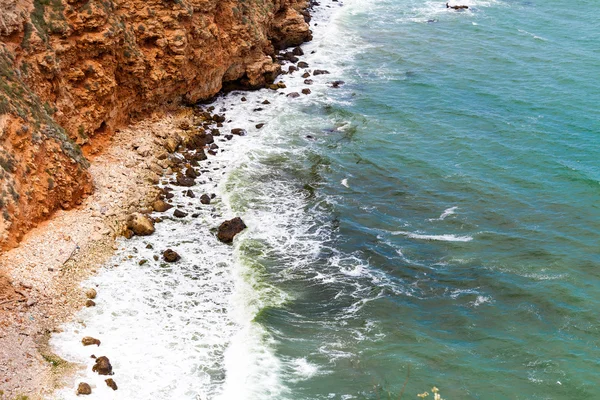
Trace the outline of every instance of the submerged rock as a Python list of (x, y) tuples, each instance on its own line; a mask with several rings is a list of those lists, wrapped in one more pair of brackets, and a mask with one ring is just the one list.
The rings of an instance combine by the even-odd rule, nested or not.
[(217, 236), (218, 240), (225, 243), (231, 243), (236, 235), (246, 229), (247, 227), (241, 218), (237, 217), (236, 218), (224, 222), (219, 226)]
[(106, 356), (102, 356), (97, 358), (93, 367), (92, 368), (92, 372), (96, 372), (100, 375), (112, 375), (112, 366), (109, 360)]

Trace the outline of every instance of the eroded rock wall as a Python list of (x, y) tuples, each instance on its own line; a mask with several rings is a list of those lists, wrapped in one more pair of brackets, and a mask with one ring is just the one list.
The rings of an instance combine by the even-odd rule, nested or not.
[(73, 207), (93, 189), (82, 148), (88, 156), (98, 152), (115, 129), (159, 107), (200, 101), (215, 95), (225, 82), (232, 81), (249, 88), (256, 88), (272, 81), (281, 69), (273, 58), (275, 50), (302, 43), (311, 37), (306, 14), (307, 0), (0, 0), (0, 154), (0, 248), (14, 245), (27, 230), (59, 208)]

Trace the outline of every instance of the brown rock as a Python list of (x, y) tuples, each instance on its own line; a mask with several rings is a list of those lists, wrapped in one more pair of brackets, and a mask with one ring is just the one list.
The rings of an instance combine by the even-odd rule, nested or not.
[(313, 80), (309, 79), (305, 79), (307, 80), (304, 80), (304, 84), (311, 85), (314, 83)]
[(93, 300), (89, 299), (88, 299), (85, 304), (86, 307), (92, 307), (96, 306), (96, 304)]
[(173, 206), (167, 203), (162, 200), (157, 200), (153, 202), (153, 208), (155, 212), (164, 212), (168, 210), (173, 207)]
[(183, 218), (187, 216), (189, 214), (179, 209), (176, 209), (173, 214), (176, 218)]
[(311, 90), (307, 88), (303, 89), (302, 88), (302, 93), (306, 95), (311, 94)]
[(313, 73), (313, 75), (317, 76), (318, 75), (329, 74), (329, 71), (325, 70), (315, 70)]
[(80, 383), (79, 384), (77, 390), (77, 395), (90, 395), (92, 392), (90, 385), (86, 383), (82, 382)]
[(118, 388), (117, 384), (116, 383), (112, 378), (109, 378), (105, 380), (105, 384), (106, 383), (108, 387), (112, 388), (113, 390), (117, 390)]
[(206, 205), (211, 203), (211, 198), (207, 194), (203, 194), (200, 199), (201, 203)]
[(179, 254), (171, 249), (168, 249), (163, 252), (163, 259), (168, 262), (175, 262), (181, 259), (180, 258)]
[(151, 235), (155, 231), (154, 224), (148, 217), (140, 213), (134, 213), (129, 216), (127, 222), (127, 227), (133, 231), (136, 235), (143, 236)]
[(234, 128), (236, 129), (232, 129), (231, 132), (232, 134), (240, 136), (245, 136), (247, 133), (248, 132), (244, 129), (238, 128)]
[(297, 98), (301, 96), (300, 95), (298, 92), (294, 92), (287, 94), (287, 97), (293, 98)]
[(106, 356), (102, 356), (97, 358), (93, 367), (92, 368), (92, 372), (96, 372), (100, 375), (112, 375), (112, 366), (109, 360)]
[(224, 222), (219, 226), (217, 236), (218, 240), (225, 243), (231, 243), (236, 235), (246, 229), (246, 226), (240, 217), (235, 218)]
[(305, 62), (302, 62), (302, 61), (297, 64), (298, 68), (302, 68), (304, 69), (309, 67), (309, 64)]
[(97, 293), (95, 289), (93, 288), (88, 288), (85, 293), (87, 298), (90, 299), (95, 299), (97, 295)]
[(100, 346), (101, 342), (97, 339), (89, 336), (85, 336), (87, 337), (82, 338), (81, 343), (85, 346), (95, 345)]

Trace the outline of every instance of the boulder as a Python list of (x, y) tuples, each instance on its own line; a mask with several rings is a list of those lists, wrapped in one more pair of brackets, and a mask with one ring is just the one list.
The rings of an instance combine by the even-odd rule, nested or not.
[(100, 375), (112, 375), (112, 366), (109, 360), (106, 356), (102, 356), (97, 358), (93, 367), (92, 368), (92, 372), (96, 372)]
[(134, 213), (129, 216), (127, 222), (127, 228), (132, 230), (136, 235), (143, 236), (151, 235), (155, 230), (153, 222), (146, 216), (140, 213)]
[(164, 212), (168, 210), (173, 207), (173, 206), (167, 203), (162, 200), (157, 200), (153, 202), (153, 208), (155, 212)]
[(342, 81), (335, 81), (331, 83), (333, 88), (338, 88), (346, 82)]
[(308, 68), (309, 66), (309, 64), (305, 62), (302, 61), (297, 64), (298, 68)]
[(176, 177), (176, 181), (175, 184), (179, 185), (177, 186), (189, 187), (193, 186), (195, 184), (195, 180), (193, 178), (189, 178), (180, 173), (178, 173)]
[(297, 56), (301, 56), (305, 54), (304, 53), (303, 50), (299, 47), (295, 47), (292, 52), (293, 54)]
[(218, 240), (225, 243), (231, 243), (236, 235), (241, 232), (247, 227), (241, 218), (237, 217), (231, 220), (225, 221), (219, 226), (217, 236)]
[(113, 390), (117, 390), (118, 388), (117, 384), (116, 383), (112, 378), (109, 378), (105, 380), (105, 384), (106, 383), (108, 387), (112, 388)]
[(264, 127), (265, 124), (264, 123), (260, 123), (256, 125), (255, 128), (258, 129), (262, 129), (260, 128)]
[(88, 336), (84, 337), (83, 337), (81, 341), (83, 345), (83, 346), (87, 346), (94, 345), (100, 346), (101, 342), (98, 339)]
[(97, 294), (96, 290), (93, 288), (88, 288), (85, 293), (87, 298), (89, 299), (93, 299), (96, 298)]
[(89, 299), (88, 299), (85, 304), (86, 307), (92, 307), (96, 306), (96, 304), (93, 300)]
[(92, 392), (90, 385), (84, 382), (80, 382), (77, 389), (77, 395), (90, 395)]
[(180, 142), (179, 137), (172, 136), (172, 137), (167, 138), (164, 143), (164, 146), (166, 150), (170, 153), (174, 153), (178, 148), (180, 144)]
[(206, 195), (208, 194), (203, 194), (200, 199), (201, 203), (206, 205), (209, 204), (210, 204), (211, 200), (210, 196)]
[(236, 129), (232, 129), (231, 132), (232, 134), (240, 136), (245, 136), (247, 133), (248, 132), (244, 129), (238, 128), (234, 128)]
[(311, 85), (313, 84), (313, 80), (309, 79), (305, 79), (307, 80), (304, 80), (304, 84)]
[(178, 218), (183, 218), (187, 216), (189, 214), (179, 209), (176, 209), (172, 215)]
[(302, 88), (302, 93), (306, 95), (311, 94), (311, 90), (307, 88), (303, 89)]
[(326, 70), (315, 70), (313, 73), (314, 76), (318, 75), (329, 74), (330, 72)]
[(181, 258), (178, 253), (177, 253), (171, 249), (168, 249), (163, 252), (163, 259), (168, 262), (175, 262), (179, 260)]

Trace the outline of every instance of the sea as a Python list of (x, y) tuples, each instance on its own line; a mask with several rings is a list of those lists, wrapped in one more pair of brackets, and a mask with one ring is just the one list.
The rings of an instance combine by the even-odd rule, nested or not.
[[(456, 0), (449, 5), (468, 5), (466, 10), (447, 9), (444, 0), (320, 0), (311, 23), (315, 40), (302, 46), (309, 69), (280, 76), (287, 89), (231, 93), (217, 97), (211, 106), (228, 117), (221, 131), (243, 127), (248, 135), (228, 141), (218, 137), (219, 153), (203, 164), (194, 199), (184, 196), (185, 188), (174, 187), (173, 203), (190, 215), (181, 219), (166, 217), (154, 235), (119, 241), (117, 255), (83, 286), (98, 289), (97, 307), (84, 309), (50, 341), (55, 351), (64, 359), (84, 365), (72, 385), (57, 391), (50, 399), (74, 399), (78, 381), (92, 384), (90, 399), (165, 400), (206, 400), (419, 399), (418, 394), (447, 399), (600, 399), (600, 31), (598, 21), (600, 3), (594, 0)], [(230, 246), (216, 241), (215, 230), (223, 220), (240, 216), (248, 227)], [(110, 357), (118, 390), (113, 392), (92, 369), (91, 354)], [(171, 264), (152, 258), (169, 247), (183, 258)], [(82, 336), (93, 336), (103, 341), (100, 347), (82, 347)], [(210, 206), (199, 203), (202, 193), (217, 195)], [(286, 95), (306, 88), (312, 93), (294, 98)], [(311, 85), (300, 75), (310, 70)], [(317, 68), (330, 73), (312, 76)]]

